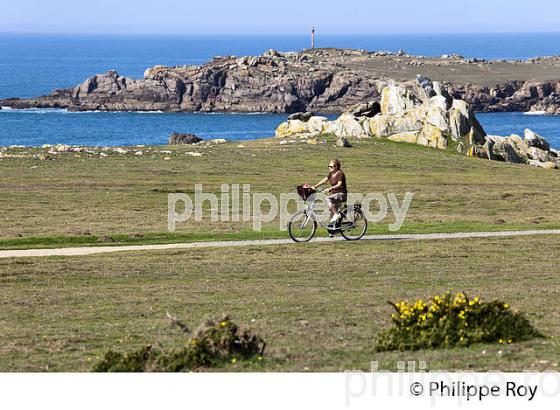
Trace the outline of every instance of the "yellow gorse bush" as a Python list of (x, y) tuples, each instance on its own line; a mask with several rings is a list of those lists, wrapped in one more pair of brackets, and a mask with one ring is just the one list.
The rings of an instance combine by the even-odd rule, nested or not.
[(447, 292), (443, 294), (435, 296), (426, 301), (419, 299), (411, 303), (406, 300), (395, 303), (389, 302), (396, 311), (391, 316), (394, 326), (379, 335), (377, 343), (377, 350), (405, 350), (427, 348), (466, 346), (476, 343), (511, 343), (540, 335), (521, 314), (510, 309), (509, 304), (495, 300), (488, 302), (482, 301), (479, 296), (470, 298), (463, 292), (453, 294)]
[[(453, 298), (449, 292), (441, 296), (436, 296), (425, 302), (421, 299), (409, 304), (407, 300), (393, 304), (397, 312), (392, 314), (393, 319), (397, 325), (406, 326), (410, 326), (416, 324), (421, 324), (432, 318), (439, 313), (459, 309), (457, 315), (461, 320), (466, 320), (469, 311), (475, 309), (480, 303), (480, 298), (477, 296), (472, 299), (468, 299), (464, 293), (456, 293)], [(506, 310), (510, 305), (504, 304)]]

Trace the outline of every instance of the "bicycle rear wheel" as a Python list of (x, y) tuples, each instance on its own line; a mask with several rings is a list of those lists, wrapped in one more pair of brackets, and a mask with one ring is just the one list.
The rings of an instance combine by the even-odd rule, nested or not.
[[(348, 213), (345, 213), (341, 221), (341, 235), (347, 240), (358, 240), (362, 238), (366, 233), (368, 224), (366, 219), (361, 209), (355, 206), (350, 218), (348, 220)], [(346, 229), (345, 226), (350, 226)]]
[(307, 242), (312, 239), (316, 232), (317, 226), (317, 222), (311, 218), (307, 211), (303, 210), (298, 212), (291, 217), (288, 223), (288, 231), (291, 238), (294, 242)]

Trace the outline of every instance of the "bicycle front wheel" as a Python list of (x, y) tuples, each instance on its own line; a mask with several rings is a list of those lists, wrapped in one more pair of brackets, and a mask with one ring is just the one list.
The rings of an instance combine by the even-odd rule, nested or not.
[(291, 217), (288, 223), (288, 231), (291, 238), (294, 242), (307, 242), (312, 239), (316, 232), (317, 226), (317, 222), (309, 215), (307, 211), (299, 211)]
[(341, 222), (341, 235), (347, 240), (358, 240), (362, 238), (366, 232), (368, 224), (367, 220), (359, 208), (355, 208), (351, 218), (344, 216)]

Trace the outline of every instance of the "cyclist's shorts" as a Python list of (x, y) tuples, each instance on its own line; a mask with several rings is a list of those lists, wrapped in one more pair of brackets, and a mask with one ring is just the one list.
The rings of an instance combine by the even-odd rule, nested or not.
[(337, 193), (327, 196), (326, 199), (327, 205), (330, 206), (333, 204), (337, 205), (337, 206), (346, 201), (347, 197), (347, 193)]

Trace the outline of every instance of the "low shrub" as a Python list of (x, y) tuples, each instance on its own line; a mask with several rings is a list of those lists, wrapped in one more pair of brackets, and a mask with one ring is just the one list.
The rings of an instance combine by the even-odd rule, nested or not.
[(124, 354), (110, 350), (106, 353), (101, 361), (94, 366), (93, 371), (98, 372), (144, 372), (147, 363), (154, 357), (154, 353), (152, 350), (152, 346), (148, 345), (136, 351)]
[[(182, 346), (168, 349), (158, 349), (148, 345), (136, 351), (125, 353), (115, 352), (111, 350), (106, 353), (101, 361), (94, 366), (93, 371), (98, 372), (143, 372), (147, 371), (172, 372), (191, 371), (201, 367), (216, 367), (235, 362), (254, 358), (261, 360), (266, 344), (264, 340), (247, 329), (241, 329), (226, 315), (216, 320), (208, 320), (197, 328), (192, 337), (188, 338)], [(172, 323), (178, 325), (184, 333), (188, 333), (188, 328), (181, 322), (176, 319), (172, 318)]]
[(478, 296), (471, 299), (464, 293), (458, 293), (454, 296), (448, 292), (442, 295), (433, 297), (426, 302), (420, 299), (411, 304), (406, 301), (395, 303), (389, 302), (397, 312), (392, 314), (392, 327), (380, 333), (376, 342), (376, 351), (448, 348), (459, 346), (465, 347), (477, 343), (511, 343), (542, 336), (530, 323), (523, 314), (512, 310), (508, 304), (497, 300), (483, 302)]

